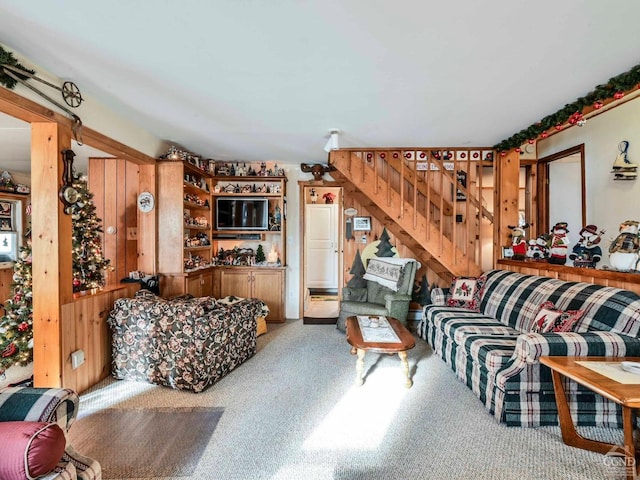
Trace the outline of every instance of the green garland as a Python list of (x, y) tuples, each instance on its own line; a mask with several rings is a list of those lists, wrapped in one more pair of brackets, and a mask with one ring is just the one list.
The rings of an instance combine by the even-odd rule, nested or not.
[[(8, 65), (19, 68), (34, 75), (35, 71), (28, 69), (19, 63), (12, 53), (7, 51), (0, 46), (0, 65)], [(1, 84), (10, 89), (13, 89), (17, 83), (16, 80), (5, 74), (4, 71), (0, 70), (0, 84)], [(16, 73), (15, 75), (24, 80), (26, 80), (30, 77), (26, 76), (20, 75)]]
[(546, 116), (540, 121), (504, 140), (492, 147), (498, 151), (505, 151), (519, 147), (528, 141), (539, 137), (542, 133), (566, 122), (570, 117), (576, 113), (580, 113), (587, 107), (592, 107), (598, 102), (603, 102), (625, 93), (637, 87), (640, 83), (640, 65), (637, 65), (630, 70), (610, 79), (607, 84), (597, 86), (594, 90), (585, 96), (577, 99), (574, 103), (565, 105), (566, 106), (554, 114)]

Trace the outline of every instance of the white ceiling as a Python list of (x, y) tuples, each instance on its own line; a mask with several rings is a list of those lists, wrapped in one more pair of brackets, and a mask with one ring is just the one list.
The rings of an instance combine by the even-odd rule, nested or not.
[[(162, 139), (170, 140), (206, 157), (227, 160), (276, 160), (286, 163), (325, 162), (324, 147), (331, 128), (341, 129), (341, 147), (398, 146), (491, 146), (552, 113), (640, 62), (637, 27), (640, 7), (638, 0), (501, 0), (483, 1), (383, 0), (114, 0), (107, 2), (80, 0), (0, 0), (0, 42), (62, 79), (72, 80), (85, 92)], [(0, 139), (0, 156), (18, 147)]]

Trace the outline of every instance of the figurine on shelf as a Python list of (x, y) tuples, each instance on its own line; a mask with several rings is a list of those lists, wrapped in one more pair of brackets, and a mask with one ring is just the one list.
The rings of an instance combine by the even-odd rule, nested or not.
[(580, 238), (577, 244), (573, 247), (572, 252), (568, 257), (572, 260), (575, 267), (588, 268), (596, 268), (596, 264), (601, 260), (602, 254), (602, 250), (599, 244), (604, 231), (598, 232), (598, 229), (596, 225), (586, 225), (580, 232)]
[(535, 239), (529, 240), (529, 244), (526, 256), (531, 259), (541, 261), (546, 261), (548, 256), (548, 234), (541, 234)]
[(557, 222), (554, 226), (551, 232), (550, 248), (548, 262), (552, 264), (564, 265), (566, 263), (568, 248), (570, 242), (568, 236), (568, 224), (565, 222)]
[(640, 239), (638, 235), (638, 228), (639, 222), (634, 220), (627, 220), (620, 225), (618, 235), (611, 244), (609, 248), (610, 258), (610, 263), (612, 268), (619, 271), (629, 271), (636, 270), (637, 266), (640, 248)]
[(316, 190), (314, 189), (316, 188), (311, 188), (310, 193), (310, 199), (312, 204), (316, 204), (318, 199), (318, 195)]
[(513, 252), (512, 260), (524, 260), (526, 256), (527, 250), (527, 242), (525, 238), (525, 230), (530, 225), (526, 223), (521, 226), (507, 226), (513, 231), (510, 235), (512, 238), (512, 243), (511, 247)]
[(336, 196), (335, 194), (331, 192), (326, 192), (328, 193), (323, 194), (322, 198), (325, 200), (325, 204), (332, 204)]

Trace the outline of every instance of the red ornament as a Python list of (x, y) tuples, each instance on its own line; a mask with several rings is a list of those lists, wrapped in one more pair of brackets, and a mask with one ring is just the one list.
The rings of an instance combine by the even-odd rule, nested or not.
[(559, 131), (563, 129), (563, 126), (561, 124), (557, 124), (555, 127), (555, 129)]
[(501, 157), (503, 157), (507, 154), (506, 153), (505, 151), (501, 151), (500, 153)]
[(521, 153), (521, 150), (518, 146), (516, 149), (515, 147), (515, 152), (517, 153)]
[(614, 99), (618, 100), (619, 99), (623, 98), (625, 94), (621, 91), (617, 91), (614, 95)]
[(548, 133), (546, 132), (542, 132), (541, 135), (542, 138), (546, 138), (548, 137)]
[(79, 279), (75, 278), (73, 280), (73, 286), (75, 287), (80, 286), (81, 283)]
[(14, 296), (14, 300), (17, 302), (20, 302), (22, 298), (21, 294), (17, 294)]
[(603, 102), (599, 101), (595, 101), (593, 105), (593, 108), (597, 110), (603, 107)]
[(380, 153), (380, 158), (384, 159), (386, 156), (387, 155), (383, 152), (384, 153)]
[(424, 152), (420, 152), (420, 158), (425, 158), (425, 156), (426, 156)]
[(23, 322), (19, 325), (18, 326), (18, 331), (23, 332), (27, 331), (29, 327), (28, 323), (24, 322)]
[(535, 142), (535, 140), (533, 139), (529, 139), (528, 142), (530, 144), (534, 144)]
[(6, 358), (11, 356), (17, 353), (18, 349), (14, 343), (10, 343), (0, 354), (1, 358)]
[(393, 158), (396, 159), (398, 158), (398, 153), (396, 152), (393, 153)]

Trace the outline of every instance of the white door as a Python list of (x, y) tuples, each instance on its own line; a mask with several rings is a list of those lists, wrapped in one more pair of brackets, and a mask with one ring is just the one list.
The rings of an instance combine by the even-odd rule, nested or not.
[(307, 204), (305, 214), (305, 254), (306, 260), (305, 269), (305, 282), (307, 288), (338, 289), (338, 283), (338, 205), (334, 204)]

